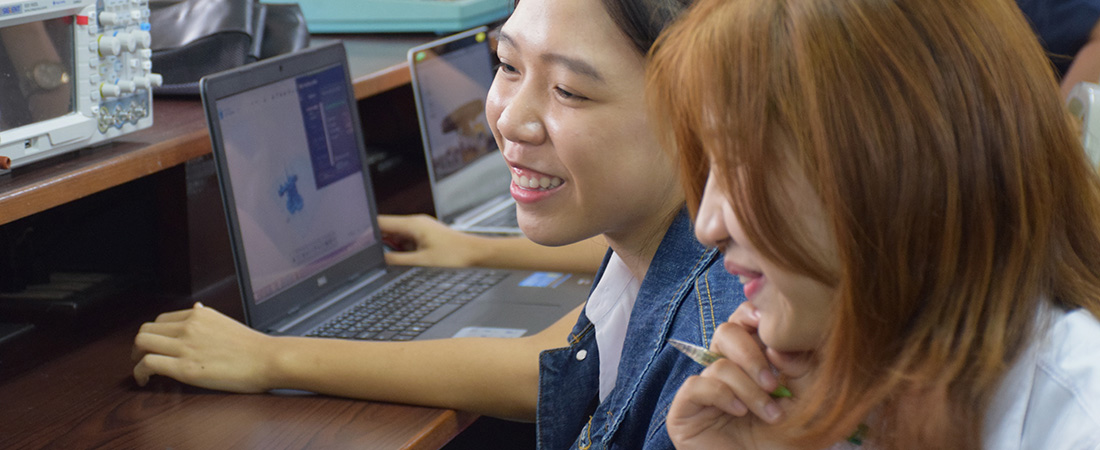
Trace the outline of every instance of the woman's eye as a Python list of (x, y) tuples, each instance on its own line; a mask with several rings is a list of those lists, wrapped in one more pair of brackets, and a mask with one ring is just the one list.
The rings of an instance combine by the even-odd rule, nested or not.
[(498, 63), (495, 71), (500, 71), (509, 74), (516, 73), (517, 71), (515, 67), (509, 64), (505, 63)]
[(559, 97), (566, 100), (587, 100), (587, 98), (583, 96), (569, 91), (560, 87), (554, 87), (555, 90)]

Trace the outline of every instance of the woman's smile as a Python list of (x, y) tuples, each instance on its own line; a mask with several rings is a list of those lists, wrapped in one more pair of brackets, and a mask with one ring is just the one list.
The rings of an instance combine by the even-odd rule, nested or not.
[(743, 285), (746, 298), (752, 301), (755, 294), (759, 293), (762, 288), (766, 285), (766, 276), (761, 272), (751, 270), (732, 262), (728, 258), (724, 262), (724, 266), (727, 272), (739, 278)]
[(512, 179), (510, 190), (512, 196), (517, 202), (528, 204), (538, 202), (551, 196), (562, 188), (565, 182), (561, 177), (536, 171), (520, 166), (509, 163)]

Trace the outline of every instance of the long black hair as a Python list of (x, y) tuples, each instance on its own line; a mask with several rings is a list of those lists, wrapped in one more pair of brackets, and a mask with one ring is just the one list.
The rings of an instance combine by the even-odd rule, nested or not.
[(618, 27), (631, 41), (642, 55), (646, 54), (652, 46), (658, 35), (686, 9), (692, 4), (694, 0), (603, 0), (604, 7)]
[[(646, 55), (659, 34), (686, 9), (692, 4), (695, 0), (602, 0), (605, 9), (619, 29), (627, 36), (641, 54)], [(518, 4), (520, 0), (515, 0), (513, 7)]]

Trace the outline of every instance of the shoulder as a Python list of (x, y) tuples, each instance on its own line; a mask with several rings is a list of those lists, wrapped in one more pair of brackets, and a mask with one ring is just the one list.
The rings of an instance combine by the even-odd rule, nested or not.
[(1069, 312), (1056, 312), (1046, 332), (1046, 337), (1040, 344), (1037, 362), (1038, 373), (1050, 378), (1043, 381), (1050, 383), (1052, 389), (1065, 391), (1067, 397), (1081, 406), (1082, 412), (1090, 416), (1096, 429), (1100, 431), (1100, 321), (1086, 310), (1079, 309)]
[(1087, 311), (1081, 309), (1069, 312), (1055, 311), (1038, 346), (1034, 361), (1034, 376), (1029, 393), (1021, 392), (1027, 399), (1024, 423), (1022, 448), (1073, 449), (1100, 449), (1100, 322)]

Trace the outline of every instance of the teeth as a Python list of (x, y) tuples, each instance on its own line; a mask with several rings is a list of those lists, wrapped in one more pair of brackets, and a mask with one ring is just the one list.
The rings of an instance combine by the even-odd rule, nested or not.
[(540, 190), (551, 189), (560, 186), (563, 182), (563, 180), (557, 177), (534, 177), (520, 176), (513, 172), (512, 177), (513, 182), (518, 186), (529, 189)]

